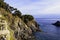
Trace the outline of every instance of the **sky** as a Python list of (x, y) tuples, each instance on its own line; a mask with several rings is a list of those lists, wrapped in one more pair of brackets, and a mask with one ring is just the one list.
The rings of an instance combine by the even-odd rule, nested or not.
[(29, 14), (33, 15), (37, 17), (45, 18), (50, 17), (52, 18), (53, 17), (59, 18), (60, 16), (60, 0), (5, 0), (5, 2), (14, 7), (21, 11), (23, 14)]

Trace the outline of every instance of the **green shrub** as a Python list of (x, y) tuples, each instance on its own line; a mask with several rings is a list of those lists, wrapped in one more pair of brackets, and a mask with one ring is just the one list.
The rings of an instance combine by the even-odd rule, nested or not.
[(25, 15), (21, 16), (21, 19), (26, 23), (29, 21), (33, 20), (35, 18), (31, 15)]
[(21, 13), (22, 14), (19, 10), (17, 10), (11, 15), (21, 17)]

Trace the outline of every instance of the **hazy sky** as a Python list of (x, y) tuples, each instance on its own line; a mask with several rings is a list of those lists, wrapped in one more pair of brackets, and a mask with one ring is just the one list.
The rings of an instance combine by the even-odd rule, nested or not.
[(5, 2), (6, 2), (12, 6), (19, 9), (23, 14), (27, 14), (38, 15), (43, 16), (41, 15), (45, 16), (44, 15), (56, 14), (60, 14), (60, 0), (5, 0)]

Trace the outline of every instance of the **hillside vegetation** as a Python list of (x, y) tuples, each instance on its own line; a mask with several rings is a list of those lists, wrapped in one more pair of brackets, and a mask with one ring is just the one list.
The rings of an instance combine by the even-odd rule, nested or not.
[(39, 31), (39, 26), (37, 22), (35, 21), (33, 16), (31, 15), (22, 15), (22, 13), (16, 8), (12, 7), (8, 4), (3, 1), (5, 0), (0, 0), (0, 40), (36, 40), (34, 35), (33, 34), (34, 32), (41, 31), (40, 29)]

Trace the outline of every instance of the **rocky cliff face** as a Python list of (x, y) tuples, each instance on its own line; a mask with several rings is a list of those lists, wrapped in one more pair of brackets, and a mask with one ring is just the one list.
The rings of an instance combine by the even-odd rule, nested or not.
[[(41, 30), (39, 30), (39, 27), (36, 21), (33, 19), (33, 20), (27, 22), (26, 24), (20, 17), (17, 16), (13, 16), (12, 13), (5, 11), (3, 8), (0, 8), (0, 40), (35, 40), (35, 38), (33, 34), (33, 32), (36, 32), (36, 31), (41, 31)], [(8, 25), (3, 27), (3, 25)], [(2, 26), (1, 23), (3, 23)], [(6, 21), (6, 23), (4, 21)], [(4, 28), (6, 28), (5, 30)], [(3, 20), (5, 20), (3, 21)], [(4, 23), (5, 23), (5, 24)]]

